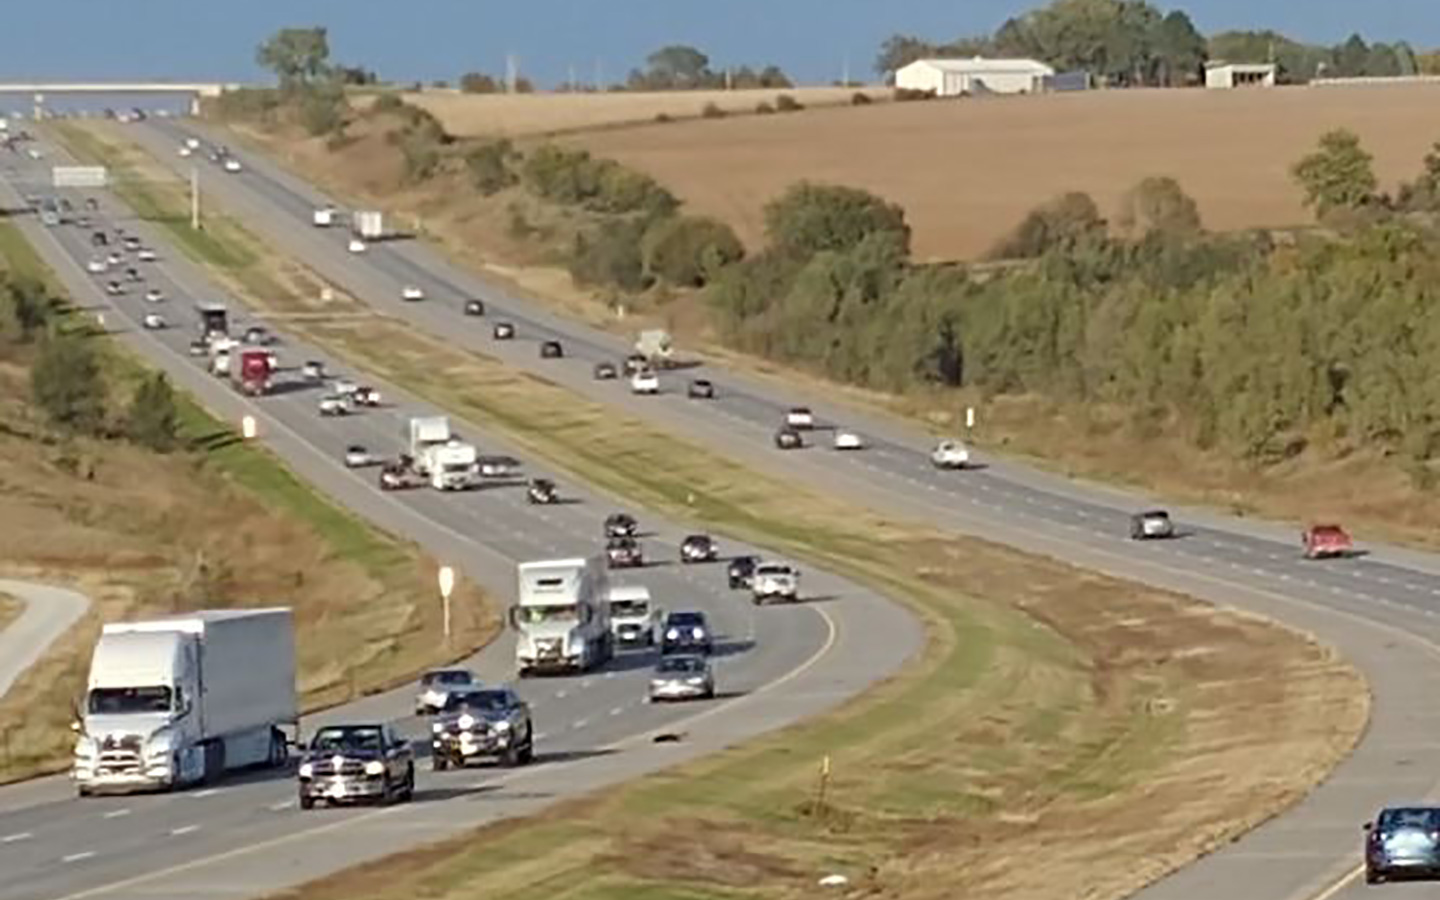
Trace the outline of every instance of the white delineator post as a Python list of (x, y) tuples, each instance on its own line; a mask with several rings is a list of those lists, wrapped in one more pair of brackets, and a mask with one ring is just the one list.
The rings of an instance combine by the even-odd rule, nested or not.
[(241, 433), (243, 438), (247, 440), (252, 440), (256, 437), (258, 430), (257, 423), (254, 417), (250, 415), (247, 415), (242, 418), (241, 425)]
[(455, 582), (455, 572), (450, 566), (442, 566), (438, 572), (438, 582), (443, 604), (443, 633), (445, 640), (449, 641), (451, 634), (451, 597)]
[(975, 422), (975, 409), (972, 405), (966, 408), (965, 425), (967, 432), (973, 430)]

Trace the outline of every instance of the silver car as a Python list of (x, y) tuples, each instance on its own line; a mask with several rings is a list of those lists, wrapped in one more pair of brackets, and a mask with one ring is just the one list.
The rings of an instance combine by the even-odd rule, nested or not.
[(440, 711), (444, 706), (451, 691), (471, 690), (481, 688), (481, 680), (472, 670), (461, 668), (445, 668), (432, 670), (423, 674), (420, 680), (420, 690), (415, 703), (416, 715), (423, 715)]
[(653, 671), (649, 686), (649, 699), (652, 703), (671, 700), (700, 699), (714, 698), (715, 692), (713, 672), (707, 660), (701, 656), (685, 654), (663, 657)]

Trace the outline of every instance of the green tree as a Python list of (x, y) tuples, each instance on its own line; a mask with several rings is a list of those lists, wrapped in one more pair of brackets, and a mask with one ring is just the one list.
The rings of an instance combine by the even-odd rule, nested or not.
[(1401, 208), (1416, 211), (1440, 211), (1440, 142), (1435, 142), (1422, 160), (1422, 171), (1416, 179), (1402, 185), (1398, 194), (1397, 203)]
[(715, 278), (725, 267), (742, 260), (745, 248), (729, 226), (715, 219), (704, 217), (675, 216), (661, 219), (646, 232), (643, 248), (645, 268), (651, 275), (672, 285), (684, 287), (703, 287)]
[(1304, 202), (1321, 217), (1340, 209), (1357, 209), (1373, 202), (1378, 182), (1372, 167), (1372, 157), (1362, 146), (1358, 135), (1347, 129), (1338, 129), (1325, 133), (1320, 139), (1318, 149), (1300, 160), (1292, 167), (1291, 173), (1304, 192)]
[(54, 312), (54, 302), (48, 297), (44, 284), (33, 278), (21, 276), (11, 276), (0, 273), (3, 286), (0, 307), (3, 317), (0, 328), (6, 336), (23, 343), (28, 343), (51, 322)]
[(1092, 197), (1082, 192), (1068, 192), (1030, 211), (1012, 233), (998, 243), (991, 253), (992, 258), (1003, 259), (1035, 258), (1057, 250), (1066, 250), (1085, 240), (1105, 235), (1106, 223)]
[(1359, 34), (1352, 34), (1347, 40), (1332, 52), (1332, 70), (1328, 73), (1333, 76), (1346, 77), (1362, 76), (1366, 74), (1366, 64), (1370, 57), (1370, 48)]
[(283, 89), (309, 85), (329, 72), (330, 51), (327, 30), (323, 27), (306, 28), (285, 28), (277, 32), (258, 48), (256, 58), (257, 64), (276, 74)]
[(495, 78), (487, 74), (476, 72), (468, 72), (461, 76), (459, 83), (460, 90), (465, 93), (491, 94), (499, 92), (500, 85)]
[(1180, 10), (1173, 10), (1159, 22), (1154, 35), (1154, 48), (1159, 66), (1156, 81), (1161, 84), (1179, 86), (1201, 80), (1203, 76), (1201, 69), (1207, 58), (1207, 46), (1204, 38), (1195, 27), (1188, 14)]
[(919, 59), (930, 58), (942, 55), (940, 48), (934, 44), (914, 36), (896, 34), (885, 40), (878, 53), (874, 65), (875, 72), (888, 80), (892, 78), (895, 71)]
[(1146, 177), (1126, 194), (1117, 223), (1122, 229), (1136, 236), (1157, 232), (1172, 236), (1189, 235), (1201, 231), (1201, 220), (1197, 204), (1183, 189), (1174, 178), (1163, 176)]
[(511, 141), (505, 138), (496, 138), (479, 143), (467, 152), (465, 159), (472, 183), (483, 196), (490, 196), (515, 184), (519, 179), (510, 166), (518, 157)]
[(648, 287), (641, 250), (644, 228), (641, 222), (620, 222), (595, 228), (575, 236), (569, 260), (569, 271), (575, 282), (580, 286), (614, 287), (627, 291), (640, 291)]
[(168, 453), (176, 447), (178, 440), (179, 416), (172, 387), (163, 373), (155, 373), (141, 383), (132, 398), (126, 417), (126, 434), (135, 443), (161, 453)]
[(106, 394), (99, 364), (91, 344), (83, 338), (70, 335), (55, 335), (44, 340), (31, 371), (31, 393), (36, 402), (54, 423), (74, 433), (94, 435), (101, 432), (105, 424)]
[(895, 235), (901, 247), (908, 253), (910, 232), (902, 207), (860, 189), (841, 186), (799, 182), (765, 205), (764, 214), (766, 233), (771, 247), (781, 253), (804, 259), (823, 251), (842, 252), (854, 247), (873, 234), (884, 232)]
[(629, 81), (632, 88), (647, 90), (668, 90), (704, 87), (712, 83), (713, 77), (709, 67), (710, 60), (704, 53), (689, 45), (669, 45), (656, 50), (647, 57), (645, 70), (632, 71)]

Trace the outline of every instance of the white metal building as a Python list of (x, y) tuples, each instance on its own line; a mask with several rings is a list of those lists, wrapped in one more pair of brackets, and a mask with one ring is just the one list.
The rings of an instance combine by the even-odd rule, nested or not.
[(1006, 94), (1037, 93), (1045, 89), (1046, 81), (1055, 75), (1054, 69), (1043, 63), (1028, 59), (991, 59), (977, 57), (969, 59), (920, 59), (900, 68), (895, 73), (895, 87), (903, 89), (932, 91), (938, 96), (952, 96), (981, 93), (1002, 93)]
[(1275, 64), (1257, 64), (1213, 62), (1205, 64), (1205, 84), (1208, 89), (1227, 89), (1254, 86), (1271, 87), (1276, 85), (1277, 68)]

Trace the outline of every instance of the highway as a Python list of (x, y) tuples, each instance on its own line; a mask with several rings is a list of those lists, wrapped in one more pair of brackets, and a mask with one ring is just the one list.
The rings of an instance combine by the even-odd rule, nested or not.
[[(310, 212), (329, 199), (259, 154), (239, 151), (245, 171), (231, 175), (200, 161), (207, 197), (344, 290), (435, 335), (495, 357), (709, 445), (745, 463), (899, 516), (924, 519), (941, 526), (1281, 619), (1340, 648), (1366, 675), (1374, 693), (1373, 719), (1362, 746), (1305, 803), (1141, 894), (1147, 900), (1197, 900), (1220, 894), (1280, 900), (1316, 900), (1350, 896), (1359, 859), (1359, 825), (1382, 804), (1436, 797), (1440, 779), (1440, 721), (1429, 699), (1440, 684), (1440, 556), (1363, 540), (1358, 558), (1317, 562), (1300, 559), (1295, 525), (1259, 522), (1198, 508), (1170, 507), (1183, 529), (1182, 539), (1138, 545), (1126, 540), (1127, 517), (1139, 508), (1163, 504), (1155, 498), (1065, 479), (997, 457), (985, 460), (983, 470), (935, 472), (926, 460), (933, 438), (911, 423), (856, 410), (802, 386), (707, 365), (662, 377), (665, 389), (660, 397), (633, 397), (622, 382), (596, 382), (590, 373), (596, 361), (618, 362), (631, 349), (623, 339), (551, 313), (451, 264), (434, 249), (414, 240), (373, 244), (364, 255), (347, 254), (342, 229), (316, 229)], [(777, 452), (771, 440), (789, 405), (809, 405), (821, 420), (857, 429), (870, 440), (869, 450), (846, 454), (831, 452), (822, 441), (802, 451)], [(185, 135), (214, 139), (207, 125), (172, 120), (133, 127), (132, 132), (162, 163), (188, 174), (174, 150)], [(706, 377), (718, 386), (715, 401), (688, 401), (683, 379)], [(562, 340), (568, 359), (539, 361), (536, 341)], [(513, 322), (518, 340), (498, 343), (489, 337), (492, 322)], [(486, 318), (463, 317), (462, 303), (472, 297), (486, 301)], [(406, 305), (398, 295), (405, 284), (422, 287), (428, 300)]]
[(90, 598), (72, 590), (53, 585), (10, 579), (0, 579), (0, 592), (15, 597), (24, 607), (20, 615), (0, 631), (0, 696), (4, 695), (25, 670), (43, 655), (46, 649), (86, 613), (90, 605)]
[[(76, 800), (65, 778), (50, 778), (0, 790), (0, 899), (185, 896), (244, 897), (275, 890), (342, 867), (708, 752), (829, 708), (896, 670), (923, 643), (920, 625), (908, 612), (854, 584), (806, 567), (806, 604), (758, 609), (725, 585), (723, 565), (681, 566), (677, 544), (689, 529), (592, 493), (541, 467), (526, 465), (526, 475), (551, 475), (569, 503), (531, 507), (517, 485), (446, 495), (426, 489), (381, 493), (374, 470), (343, 467), (342, 451), (353, 443), (390, 456), (400, 449), (403, 422), (412, 415), (438, 412), (384, 381), (349, 373), (341, 363), (284, 335), (276, 351), (285, 370), (275, 393), (255, 401), (240, 396), (185, 352), (198, 329), (195, 300), (225, 300), (224, 293), (164, 242), (155, 230), (129, 216), (107, 196), (99, 195), (92, 228), (44, 227), (27, 215), (16, 220), (78, 301), (98, 313), (118, 339), (151, 359), (218, 414), (236, 423), (244, 413), (256, 416), (263, 442), (318, 488), (391, 531), (413, 539), (481, 584), (501, 603), (513, 600), (516, 561), (598, 552), (604, 516), (623, 508), (638, 517), (650, 566), (614, 579), (646, 583), (662, 607), (705, 609), (717, 633), (717, 700), (655, 707), (641, 701), (653, 654), (627, 651), (601, 671), (577, 677), (533, 679), (517, 684), (534, 710), (538, 763), (521, 769), (430, 773), (422, 763), (417, 802), (386, 809), (299, 812), (290, 779), (260, 774), (174, 795)], [(145, 280), (110, 298), (83, 266), (95, 254), (89, 237), (96, 226), (138, 234), (160, 257), (155, 263), (137, 263)], [(385, 406), (342, 418), (317, 415), (318, 390), (300, 383), (294, 368), (313, 358), (382, 391)], [(426, 725), (410, 716), (414, 688), (385, 693), (305, 720), (304, 732), (325, 721), (393, 719), (418, 738)], [(48, 169), (17, 157), (2, 160), (5, 206), (19, 207), (21, 195), (44, 190)], [(485, 680), (507, 680), (513, 670), (511, 641), (502, 638), (469, 662)], [(466, 429), (466, 436), (490, 453), (524, 456), (496, 436)], [(160, 331), (139, 328), (143, 314), (159, 311), (171, 326)], [(231, 299), (232, 329), (249, 325), (239, 303)], [(722, 555), (754, 550), (720, 536)], [(168, 300), (151, 304), (142, 298), (146, 288), (159, 288)], [(681, 733), (680, 742), (654, 743), (655, 734)]]

